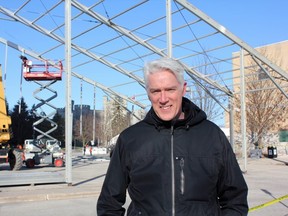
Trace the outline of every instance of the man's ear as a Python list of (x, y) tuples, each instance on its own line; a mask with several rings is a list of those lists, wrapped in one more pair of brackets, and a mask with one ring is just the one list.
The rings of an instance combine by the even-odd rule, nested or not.
[(183, 86), (183, 90), (182, 95), (183, 97), (186, 93), (187, 87), (187, 82), (184, 82)]

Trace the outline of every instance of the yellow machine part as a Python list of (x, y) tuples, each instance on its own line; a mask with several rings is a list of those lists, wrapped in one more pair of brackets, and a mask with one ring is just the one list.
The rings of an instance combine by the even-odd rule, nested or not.
[(11, 124), (11, 120), (10, 116), (7, 115), (6, 106), (5, 96), (4, 89), (2, 74), (2, 68), (0, 63), (0, 143), (2, 143), (6, 142), (10, 140), (10, 135), (9, 128)]

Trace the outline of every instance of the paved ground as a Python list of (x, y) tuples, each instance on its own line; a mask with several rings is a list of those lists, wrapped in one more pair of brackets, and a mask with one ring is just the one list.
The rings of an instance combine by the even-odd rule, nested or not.
[[(70, 203), (73, 199), (78, 201), (73, 203), (75, 209), (79, 205), (79, 209), (83, 208), (83, 201), (81, 204), (80, 200), (89, 200), (89, 203), (96, 203), (109, 162), (109, 161), (101, 159), (97, 157), (88, 157), (83, 158), (79, 155), (73, 159), (73, 166), (72, 173), (73, 185), (69, 187), (66, 183), (13, 186), (0, 186), (0, 213), (7, 213), (4, 215), (15, 215), (15, 209), (9, 208), (18, 203), (30, 205), (28, 203), (39, 203), (39, 206), (45, 206), (45, 201), (47, 204), (59, 200), (58, 205), (65, 201)], [(264, 158), (258, 159), (248, 159), (247, 164), (247, 171), (244, 175), (249, 188), (249, 193), (248, 198), (250, 210), (249, 216), (288, 216), (288, 155), (283, 155), (273, 159)], [(33, 175), (35, 172), (44, 172), (48, 170), (50, 173), (57, 172), (65, 174), (65, 169), (43, 166), (33, 170), (27, 170), (24, 168), (19, 172), (29, 172)], [(0, 183), (1, 177), (11, 171), (5, 170), (4, 166), (0, 167)], [(52, 212), (45, 211), (44, 215), (56, 215)], [(87, 215), (96, 215), (92, 210)], [(82, 215), (73, 213), (69, 215)], [(25, 215), (22, 208), (22, 215)]]
[(250, 211), (249, 216), (288, 216), (288, 155), (283, 155), (273, 159), (264, 158), (258, 159), (249, 159), (247, 166), (247, 173), (244, 174), (244, 176), (248, 185), (249, 189), (248, 199)]

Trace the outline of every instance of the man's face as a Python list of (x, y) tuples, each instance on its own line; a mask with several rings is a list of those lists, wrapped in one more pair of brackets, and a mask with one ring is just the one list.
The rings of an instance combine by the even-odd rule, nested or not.
[(182, 85), (178, 82), (175, 76), (172, 72), (164, 70), (160, 72), (155, 73), (148, 76), (148, 86), (147, 93), (148, 91), (148, 96), (152, 104), (154, 110), (159, 118), (165, 121), (169, 121), (173, 119), (177, 116), (179, 118), (182, 111), (182, 98), (186, 91), (186, 82)]

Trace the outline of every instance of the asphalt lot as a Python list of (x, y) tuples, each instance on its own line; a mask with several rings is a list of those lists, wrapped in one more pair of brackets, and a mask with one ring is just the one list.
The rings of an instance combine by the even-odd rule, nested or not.
[[(86, 156), (84, 157), (80, 154), (74, 154), (73, 160), (72, 177), (73, 185), (69, 186), (64, 182), (44, 184), (16, 185), (0, 186), (0, 215), (19, 215), (21, 211), (21, 216), (29, 215), (38, 215), (41, 211), (41, 215), (66, 215), (66, 211), (71, 210), (69, 215), (96, 215), (95, 205), (109, 164), (109, 156)], [(247, 164), (247, 171), (244, 175), (249, 188), (248, 200), (250, 209), (249, 216), (288, 216), (288, 155), (281, 155), (276, 158), (270, 159), (271, 158), (248, 159)], [(29, 169), (24, 168), (19, 172), (34, 175), (45, 172), (52, 173), (59, 173), (65, 177), (65, 168), (58, 168), (43, 165), (35, 169)], [(2, 177), (12, 172), (2, 165), (0, 167), (0, 183)], [(52, 207), (57, 205), (57, 211)], [(31, 209), (39, 209), (33, 212)], [(240, 166), (242, 162), (239, 160)], [(70, 206), (67, 210), (67, 206)]]

